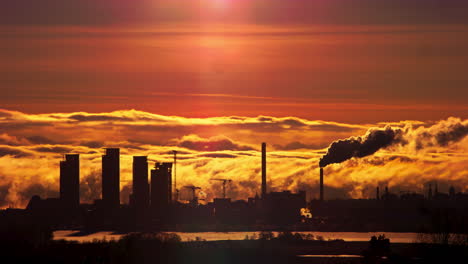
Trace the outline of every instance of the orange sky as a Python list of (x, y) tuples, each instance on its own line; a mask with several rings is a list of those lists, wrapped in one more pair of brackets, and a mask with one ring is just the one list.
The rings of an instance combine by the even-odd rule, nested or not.
[(87, 202), (100, 197), (100, 148), (112, 146), (123, 148), (121, 188), (123, 200), (128, 197), (132, 155), (149, 155), (152, 162), (170, 159), (170, 151), (175, 148), (181, 151), (181, 181), (202, 185), (209, 198), (215, 197), (218, 186), (210, 186), (208, 179), (221, 173), (235, 181), (230, 196), (241, 199), (256, 193), (258, 181), (258, 148), (261, 141), (268, 141), (272, 189), (307, 190), (309, 198), (316, 197), (318, 161), (333, 141), (365, 135), (368, 129), (389, 126), (403, 130), (407, 144), (393, 145), (365, 158), (327, 166), (327, 194), (334, 198), (372, 196), (376, 184), (389, 185), (393, 191), (423, 191), (428, 182), (438, 181), (444, 189), (453, 184), (458, 190), (468, 190), (467, 174), (468, 122), (468, 2), (455, 0), (204, 0), (62, 0), (24, 0), (2, 2), (0, 9), (0, 207), (11, 205), (24, 206), (32, 193), (51, 198), (57, 195), (58, 162), (64, 152), (73, 152), (82, 154), (82, 201)]
[[(20, 12), (19, 7), (7, 4), (2, 12), (0, 36), (0, 73), (2, 94), (0, 107), (33, 113), (84, 111), (95, 112), (125, 109), (137, 109), (160, 114), (200, 117), (234, 115), (255, 116), (259, 115), (288, 116), (358, 123), (414, 119), (421, 120), (436, 120), (453, 116), (467, 118), (468, 21), (460, 13), (464, 6), (458, 1), (415, 1), (385, 0), (376, 5), (367, 0), (358, 0), (352, 7), (343, 0), (296, 1), (222, 0), (184, 1), (184, 6), (178, 1), (109, 1), (74, 3), (65, 0), (57, 6), (62, 12), (47, 9), (47, 0), (38, 5), (27, 0)], [(76, 10), (73, 14), (65, 15), (70, 10)], [(25, 17), (25, 10), (32, 13)]]

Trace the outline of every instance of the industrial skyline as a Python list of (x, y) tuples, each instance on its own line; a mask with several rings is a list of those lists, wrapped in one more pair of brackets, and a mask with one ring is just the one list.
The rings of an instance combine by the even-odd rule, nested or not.
[[(468, 0), (40, 0), (12, 0), (0, 2), (0, 248), (5, 251), (4, 262), (75, 263), (282, 263), (455, 263), (468, 257)], [(205, 241), (198, 234), (228, 238), (220, 233), (236, 233), (237, 240), (242, 231), (246, 238), (241, 241)], [(84, 239), (100, 234), (122, 237), (118, 241), (68, 242), (74, 238)], [(391, 241), (384, 235), (413, 234), (417, 243)], [(370, 232), (379, 232), (367, 241), (349, 241), (343, 234), (350, 232), (368, 236)], [(178, 233), (195, 233), (194, 241), (182, 241)], [(323, 233), (339, 235), (331, 241)]]
[[(180, 190), (175, 187), (173, 181), (176, 162), (155, 162), (154, 168), (148, 170), (148, 157), (144, 156), (133, 156), (133, 174), (132, 191), (128, 200), (130, 205), (142, 211), (149, 209), (164, 211), (175, 202), (179, 202), (178, 197), (173, 191), (179, 192)], [(66, 206), (76, 207), (79, 200), (79, 154), (64, 154), (65, 160), (60, 161), (60, 198)], [(102, 196), (103, 204), (110, 209), (117, 207), (115, 198), (112, 203), (104, 201), (113, 199), (108, 197), (110, 192), (104, 189), (112, 189), (108, 186), (120, 186), (119, 176), (121, 172), (115, 168), (120, 168), (120, 149), (116, 148), (106, 148), (106, 155), (101, 156), (103, 160), (102, 167)], [(268, 195), (267, 189), (268, 184), (267, 173), (267, 143), (263, 142), (261, 145), (261, 157), (260, 198), (265, 199)], [(428, 183), (427, 193), (419, 194), (408, 192), (402, 194), (405, 195), (411, 194), (419, 199), (422, 197), (429, 200), (442, 193), (438, 191), (438, 187), (437, 182)], [(319, 190), (318, 201), (325, 201), (324, 167), (320, 167), (318, 172), (319, 182)], [(381, 197), (380, 192), (380, 186), (377, 184), (374, 200), (387, 199), (394, 199), (399, 196), (389, 192), (388, 186), (385, 186), (385, 192)], [(231, 199), (226, 194), (226, 183), (230, 183), (233, 179), (219, 179), (215, 178), (209, 180), (218, 180), (223, 182), (223, 197), (218, 197), (213, 199)], [(186, 201), (196, 201), (196, 194), (195, 190), (202, 188), (192, 185), (184, 186), (192, 190), (192, 197)], [(447, 193), (451, 196), (455, 196), (455, 190), (452, 185)], [(113, 171), (113, 175), (109, 176), (109, 171)], [(111, 193), (113, 197), (116, 197), (115, 193)], [(108, 177), (107, 181), (103, 180)]]
[[(440, 187), (446, 190), (452, 185), (459, 191), (466, 191), (468, 170), (466, 164), (468, 121), (455, 118), (433, 122), (407, 121), (403, 122), (360, 125), (300, 119), (291, 117), (225, 117), (202, 119), (162, 116), (134, 110), (108, 113), (70, 113), (35, 115), (1, 110), (1, 122), (5, 133), (0, 135), (0, 164), (2, 168), (0, 207), (24, 207), (35, 192), (43, 197), (59, 197), (59, 186), (57, 164), (64, 158), (58, 153), (76, 153), (82, 155), (84, 164), (80, 170), (80, 190), (82, 203), (90, 203), (101, 197), (101, 186), (102, 147), (121, 148), (123, 152), (120, 158), (120, 198), (114, 193), (113, 199), (128, 203), (129, 195), (132, 191), (132, 156), (148, 156), (151, 168), (155, 162), (170, 162), (174, 160), (174, 149), (178, 152), (177, 184), (180, 193), (172, 189), (173, 195), (188, 196), (187, 191), (181, 187), (191, 184), (202, 187), (209, 201), (222, 194), (212, 189), (212, 185), (220, 190), (222, 183), (209, 180), (215, 178), (225, 178), (234, 180), (227, 190), (229, 196), (235, 199), (246, 199), (262, 193), (261, 186), (257, 185), (262, 148), (250, 134), (258, 135), (269, 142), (269, 173), (274, 181), (268, 186), (274, 190), (307, 190), (308, 199), (320, 197), (318, 172), (320, 163), (327, 163), (326, 199), (370, 198), (375, 196), (375, 185), (388, 186), (395, 192), (426, 192), (429, 183), (438, 182)], [(71, 124), (75, 129), (69, 130)]]
[[(175, 185), (173, 180), (175, 176), (176, 166), (176, 159), (172, 162), (155, 162), (153, 169), (148, 169), (148, 156), (133, 156), (132, 185), (132, 192), (128, 200), (130, 205), (142, 211), (150, 209), (155, 210), (166, 210), (173, 203), (178, 201), (178, 196), (172, 191), (179, 192)], [(117, 189), (120, 194), (120, 148), (105, 148), (105, 155), (102, 155), (102, 183), (101, 187), (102, 193), (101, 197), (103, 205), (110, 210), (120, 207), (120, 195), (115, 194)], [(79, 203), (80, 165), (80, 154), (64, 154), (64, 160), (60, 161), (60, 199), (66, 207), (71, 207), (76, 209)], [(267, 197), (267, 143), (261, 143), (261, 198)], [(223, 181), (223, 197), (217, 197), (227, 199), (226, 194), (226, 183), (232, 182), (232, 179), (219, 179), (215, 178), (209, 180), (218, 180)], [(193, 192), (192, 199), (195, 199), (195, 192)], [(193, 187), (199, 189), (199, 187)]]
[[(319, 199), (307, 199), (305, 190), (298, 190), (295, 194), (289, 190), (272, 190), (267, 186), (274, 181), (269, 179), (267, 171), (267, 144), (262, 142), (260, 158), (257, 163), (261, 166), (258, 185), (262, 194), (243, 200), (233, 199), (226, 194), (226, 184), (236, 180), (221, 178), (213, 178), (209, 180), (222, 182), (222, 195), (209, 200), (201, 197), (202, 188), (192, 183), (179, 188), (192, 192), (190, 198), (181, 200), (172, 190), (178, 191), (173, 182), (176, 160), (172, 162), (156, 162), (148, 175), (148, 158), (144, 156), (133, 156), (133, 176), (132, 191), (129, 195), (129, 204), (125, 204), (116, 199), (120, 185), (120, 148), (105, 148), (105, 155), (102, 155), (102, 198), (94, 200), (92, 204), (79, 204), (79, 184), (80, 158), (79, 154), (66, 154), (60, 164), (60, 197), (41, 197), (37, 195), (32, 196), (26, 208), (9, 208), (1, 212), (4, 217), (24, 217), (28, 215), (52, 228), (72, 228), (76, 226), (83, 230), (124, 230), (128, 231), (161, 230), (175, 230), (196, 224), (198, 230), (209, 230), (245, 228), (265, 228), (270, 225), (276, 228), (300, 228), (309, 230), (337, 228), (344, 230), (354, 229), (357, 222), (365, 221), (358, 230), (371, 231), (378, 227), (384, 230), (413, 231), (419, 228), (426, 228), (421, 220), (428, 216), (423, 212), (444, 208), (448, 210), (461, 210), (468, 201), (468, 193), (456, 192), (452, 185), (447, 193), (439, 191), (437, 182), (429, 184), (427, 192), (422, 194), (411, 192), (396, 194), (391, 192), (388, 186), (384, 186), (384, 193), (380, 194), (380, 185), (376, 185), (374, 197), (369, 199), (326, 199), (326, 178), (325, 169), (322, 165), (316, 174), (319, 179)], [(334, 148), (330, 146), (330, 150), (324, 157), (330, 156)], [(348, 217), (350, 221), (342, 221)]]

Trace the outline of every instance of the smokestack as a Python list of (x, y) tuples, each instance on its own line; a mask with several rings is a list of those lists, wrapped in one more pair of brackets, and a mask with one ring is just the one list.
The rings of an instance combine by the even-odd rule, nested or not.
[(262, 143), (262, 198), (265, 198), (266, 196), (267, 189), (266, 180), (266, 143)]
[(320, 171), (320, 201), (323, 201), (324, 199), (324, 193), (323, 178), (323, 169), (321, 166)]
[(376, 200), (380, 200), (380, 191), (378, 186), (377, 185), (376, 192)]

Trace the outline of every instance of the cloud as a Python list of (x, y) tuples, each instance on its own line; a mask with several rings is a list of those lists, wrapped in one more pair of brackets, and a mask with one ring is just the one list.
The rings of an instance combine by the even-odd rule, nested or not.
[(197, 155), (200, 157), (215, 158), (235, 158), (239, 156), (231, 154), (223, 153), (207, 153), (205, 154), (201, 154)]
[(1, 134), (0, 135), (0, 144), (14, 146), (22, 145), (30, 143), (28, 141), (22, 138), (18, 138), (14, 136), (11, 136), (5, 133)]
[(86, 146), (90, 148), (101, 148), (103, 147), (105, 143), (100, 141), (83, 141), (79, 143), (81, 144), (80, 145)]
[(8, 155), (13, 156), (11, 157), (19, 158), (32, 156), (32, 154), (19, 148), (12, 147), (6, 146), (0, 146), (0, 157), (2, 157)]
[(113, 116), (99, 115), (73, 115), (69, 117), (70, 119), (82, 122), (105, 121), (132, 121), (132, 119), (124, 117)]
[(10, 189), (11, 185), (11, 183), (3, 183), (5, 184), (0, 184), (0, 208), (9, 206), (6, 200), (6, 198), (8, 194), (8, 190)]
[(239, 144), (224, 136), (217, 136), (209, 138), (202, 138), (196, 135), (190, 135), (182, 137), (180, 140), (177, 140), (177, 145), (184, 148), (200, 151), (222, 151), (227, 150), (244, 151), (253, 150), (253, 148), (249, 146)]
[(402, 128), (397, 127), (395, 128), (388, 126), (383, 129), (373, 128), (369, 129), (366, 135), (358, 137), (350, 137), (350, 138), (333, 142), (328, 149), (326, 154), (320, 159), (320, 166), (323, 167), (333, 163), (340, 163), (355, 157), (360, 158), (371, 155), (382, 149), (398, 145), (404, 148), (412, 148), (417, 151), (431, 147), (447, 147), (449, 144), (459, 142), (468, 135), (468, 120), (463, 121), (458, 118), (448, 118), (450, 119), (440, 121), (430, 127), (420, 126), (414, 129), (411, 123)]
[(333, 163), (340, 163), (354, 157), (360, 158), (373, 154), (382, 148), (401, 142), (401, 137), (402, 131), (398, 129), (393, 129), (389, 126), (384, 129), (370, 129), (364, 137), (353, 137), (343, 140), (339, 140), (332, 143), (328, 149), (327, 153), (320, 159), (320, 167), (324, 167)]
[[(352, 158), (337, 164), (328, 165), (325, 171), (326, 199), (373, 197), (376, 185), (389, 185), (391, 191), (397, 192), (401, 190), (423, 192), (425, 184), (432, 181), (440, 182), (442, 186), (454, 185), (460, 191), (468, 191), (468, 154), (468, 140), (465, 129), (468, 121), (456, 118), (452, 118), (436, 122), (405, 121), (389, 124), (385, 123), (361, 125), (302, 119), (297, 117), (278, 117), (268, 116), (252, 117), (234, 116), (203, 118), (192, 118), (158, 115), (136, 110), (124, 110), (105, 113), (61, 113), (29, 114), (1, 109), (0, 113), (9, 113), (7, 118), (0, 117), (0, 197), (0, 206), (24, 207), (33, 193), (45, 198), (58, 196), (58, 187), (60, 152), (80, 153), (80, 193), (82, 202), (90, 203), (101, 197), (101, 158), (104, 147), (121, 147), (121, 178), (122, 198), (128, 199), (132, 176), (132, 155), (147, 155), (151, 166), (156, 162), (173, 160), (173, 150), (178, 150), (177, 175), (178, 188), (187, 185), (200, 186), (207, 196), (207, 201), (221, 195), (219, 185), (210, 178), (227, 178), (233, 180), (228, 189), (228, 196), (234, 200), (251, 198), (260, 192), (260, 179), (261, 171), (260, 142), (268, 142), (267, 167), (269, 191), (289, 191), (307, 190), (308, 199), (318, 197), (318, 166), (320, 158), (325, 154), (324, 146), (331, 146), (343, 138), (360, 142), (357, 150), (349, 151), (353, 156), (365, 156), (358, 159)], [(69, 117), (77, 115), (88, 116), (106, 116), (98, 121), (78, 121)], [(395, 131), (398, 136), (395, 144), (387, 146), (389, 131)], [(355, 135), (361, 135), (359, 141)]]
[(101, 186), (102, 188), (101, 174), (98, 170), (94, 170), (83, 176), (81, 176), (80, 183), (80, 200), (85, 203), (93, 203), (95, 199), (100, 199), (101, 197)]
[(44, 146), (40, 147), (37, 147), (32, 149), (38, 152), (49, 152), (59, 154), (63, 154), (71, 152), (73, 149), (74, 148), (70, 147), (52, 146)]
[(416, 130), (409, 126), (407, 129), (410, 139), (416, 141), (416, 148), (421, 149), (425, 147), (438, 146), (446, 146), (452, 143), (457, 142), (461, 140), (468, 135), (468, 120), (463, 121), (458, 118), (449, 118), (449, 119), (440, 121), (428, 128), (422, 127), (418, 127)]
[(26, 137), (27, 140), (33, 144), (56, 144), (56, 142), (46, 137), (38, 135), (32, 135), (34, 136), (30, 136)]
[(325, 142), (325, 144), (305, 144), (298, 141), (293, 141), (295, 142), (291, 142), (285, 145), (274, 145), (274, 148), (280, 150), (289, 150), (308, 149), (318, 149), (323, 148), (327, 146)]

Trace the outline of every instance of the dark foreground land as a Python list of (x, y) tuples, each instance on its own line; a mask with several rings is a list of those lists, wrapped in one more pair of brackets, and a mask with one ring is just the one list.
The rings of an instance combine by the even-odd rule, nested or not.
[(16, 232), (12, 230), (1, 235), (0, 242), (1, 257), (0, 263), (118, 263), (169, 263), (173, 264), (198, 263), (208, 264), (213, 263), (266, 263), (271, 264), (284, 263), (468, 263), (468, 247), (466, 242), (457, 245), (441, 244), (426, 244), (422, 243), (408, 244), (392, 243), (384, 237), (374, 237), (368, 242), (346, 242), (341, 240), (327, 241), (312, 237), (287, 232), (281, 233), (276, 237), (270, 232), (261, 232), (258, 237), (237, 241), (199, 241), (181, 242), (180, 237), (174, 234), (156, 233), (135, 233), (127, 235), (117, 241), (96, 241), (89, 243), (81, 243), (52, 240), (51, 232), (33, 228), (26, 232), (22, 229)]

